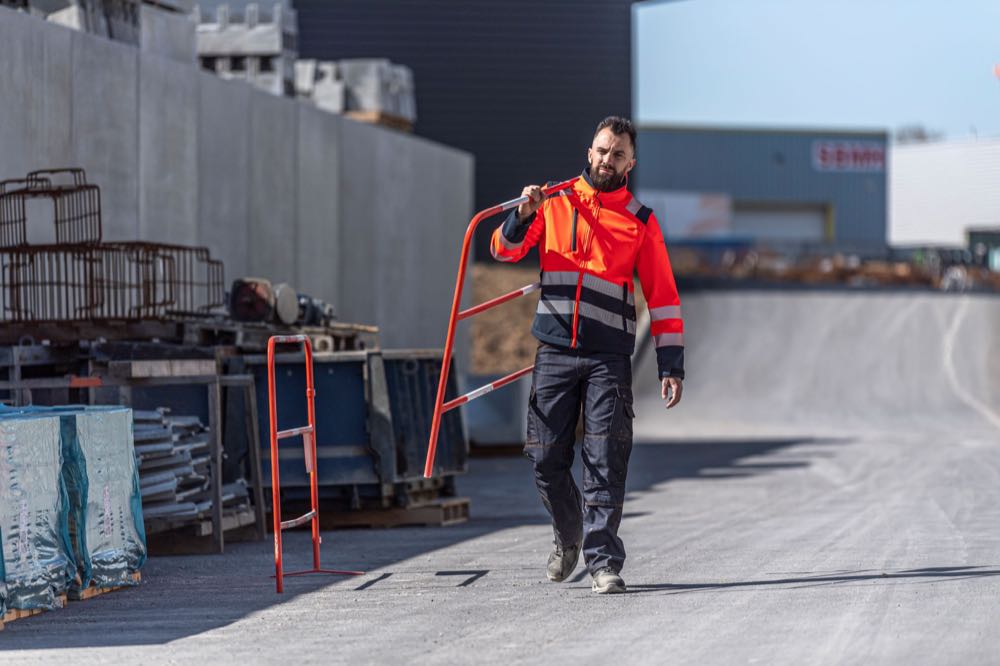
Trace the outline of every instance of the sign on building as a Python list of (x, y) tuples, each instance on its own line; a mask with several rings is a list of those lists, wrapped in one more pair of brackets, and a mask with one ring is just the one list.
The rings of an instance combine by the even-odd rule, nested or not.
[(823, 172), (881, 172), (885, 170), (886, 148), (882, 143), (867, 141), (818, 140), (812, 143), (812, 161), (814, 169)]

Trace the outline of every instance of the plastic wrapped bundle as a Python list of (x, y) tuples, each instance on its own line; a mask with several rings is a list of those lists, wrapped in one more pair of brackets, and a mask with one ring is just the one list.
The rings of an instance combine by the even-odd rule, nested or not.
[(83, 589), (91, 585), (98, 587), (112, 587), (134, 584), (133, 576), (146, 560), (146, 546), (138, 471), (134, 450), (131, 409), (116, 407), (79, 407), (68, 413), (61, 408), (64, 477), (70, 501), (69, 516), (70, 536), (79, 576), (73, 587)]
[(36, 609), (51, 609), (61, 606), (61, 598), (75, 572), (67, 530), (68, 501), (61, 473), (60, 420), (54, 415), (9, 414), (0, 412), (0, 546), (2, 553), (7, 608)]

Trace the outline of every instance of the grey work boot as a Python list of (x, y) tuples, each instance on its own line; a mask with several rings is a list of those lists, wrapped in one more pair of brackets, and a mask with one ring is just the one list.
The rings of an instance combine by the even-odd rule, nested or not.
[(563, 546), (556, 544), (553, 551), (548, 558), (547, 567), (547, 577), (550, 581), (557, 582), (562, 582), (572, 573), (576, 566), (580, 555), (581, 547), (579, 544), (568, 546)]
[(626, 588), (624, 581), (619, 574), (609, 567), (605, 567), (593, 574), (592, 591), (599, 594), (625, 593)]

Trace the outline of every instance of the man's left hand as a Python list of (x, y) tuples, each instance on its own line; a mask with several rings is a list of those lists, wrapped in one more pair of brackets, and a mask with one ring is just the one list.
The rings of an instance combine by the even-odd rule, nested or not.
[(666, 401), (666, 407), (668, 410), (680, 402), (683, 388), (682, 379), (675, 377), (664, 377), (661, 381), (661, 398)]

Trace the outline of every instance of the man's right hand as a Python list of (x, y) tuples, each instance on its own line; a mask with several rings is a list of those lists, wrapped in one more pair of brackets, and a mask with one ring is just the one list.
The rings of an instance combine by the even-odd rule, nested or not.
[(523, 203), (518, 206), (517, 212), (519, 220), (523, 222), (528, 220), (529, 217), (533, 216), (542, 205), (543, 197), (541, 186), (535, 185), (528, 185), (522, 189), (522, 196), (528, 197), (529, 201)]

